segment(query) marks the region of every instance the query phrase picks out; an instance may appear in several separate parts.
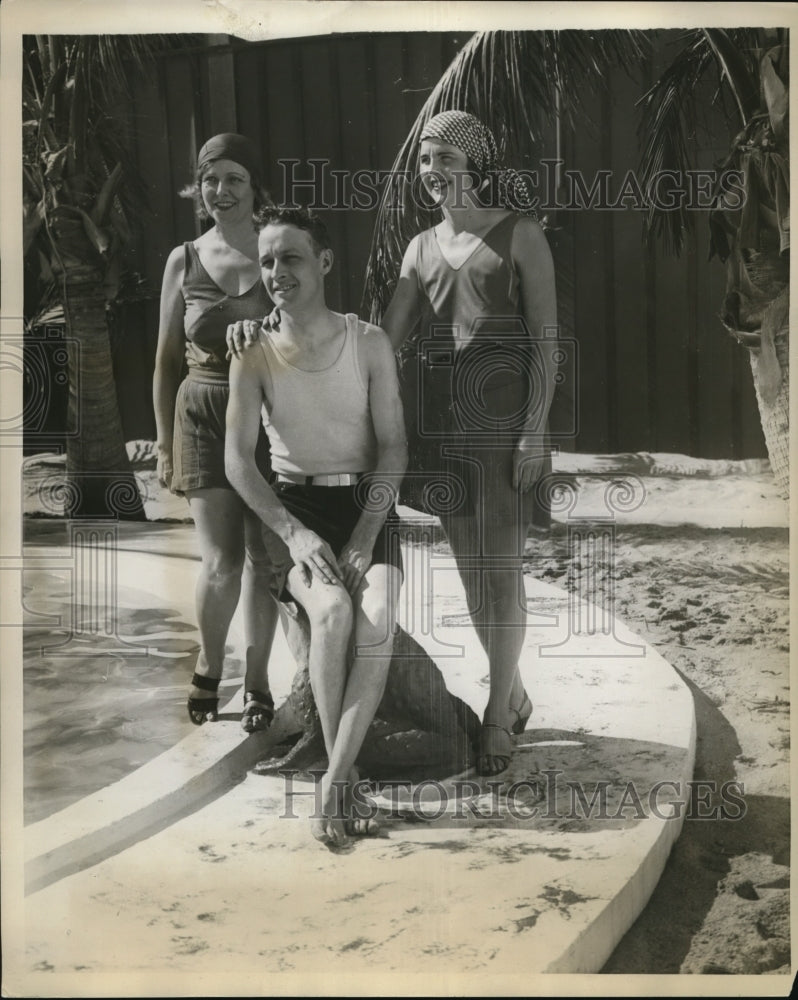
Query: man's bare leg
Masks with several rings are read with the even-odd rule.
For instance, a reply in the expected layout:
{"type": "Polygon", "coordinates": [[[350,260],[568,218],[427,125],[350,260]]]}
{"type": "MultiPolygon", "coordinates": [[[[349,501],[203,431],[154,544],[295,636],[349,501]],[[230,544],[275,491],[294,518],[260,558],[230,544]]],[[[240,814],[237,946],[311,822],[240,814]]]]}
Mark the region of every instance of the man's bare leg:
{"type": "MultiPolygon", "coordinates": [[[[353,769],[364,739],[384,693],[393,649],[393,631],[402,579],[400,569],[384,564],[377,564],[368,569],[355,595],[354,656],[344,690],[338,727],[327,773],[322,780],[323,800],[336,787],[345,790],[352,779],[353,769]]],[[[348,812],[351,799],[345,794],[343,803],[348,812]]]]}
{"type": "MultiPolygon", "coordinates": [[[[320,719],[328,760],[332,757],[338,729],[346,679],[346,664],[352,630],[352,600],[341,582],[327,584],[314,577],[309,585],[305,582],[299,569],[293,566],[288,575],[288,588],[296,600],[304,607],[309,619],[310,637],[308,660],[310,681],[320,719]]],[[[347,840],[343,822],[343,786],[336,788],[322,778],[322,817],[312,820],[312,832],[320,841],[329,842],[347,840]]]]}

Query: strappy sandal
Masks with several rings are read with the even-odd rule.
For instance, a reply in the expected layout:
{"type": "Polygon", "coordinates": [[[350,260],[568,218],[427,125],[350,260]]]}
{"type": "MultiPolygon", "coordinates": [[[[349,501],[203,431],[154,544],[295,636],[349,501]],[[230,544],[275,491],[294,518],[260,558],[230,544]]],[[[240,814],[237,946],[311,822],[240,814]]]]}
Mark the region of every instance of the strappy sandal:
{"type": "Polygon", "coordinates": [[[527,693],[524,690],[524,698],[519,709],[516,709],[510,706],[509,711],[516,715],[516,721],[512,724],[511,729],[512,734],[519,735],[525,731],[527,723],[533,712],[533,706],[527,693]]]}
{"type": "Polygon", "coordinates": [[[513,748],[510,731],[501,725],[490,723],[483,723],[480,736],[480,744],[476,770],[479,775],[486,776],[496,775],[506,770],[509,765],[513,748]],[[498,761],[504,760],[505,764],[494,769],[487,769],[484,765],[486,758],[492,758],[498,761]]]}
{"type": "Polygon", "coordinates": [[[244,731],[250,733],[269,730],[274,718],[274,705],[273,698],[270,692],[262,692],[255,690],[245,691],[244,698],[244,706],[241,718],[241,726],[244,731]]]}
{"type": "MultiPolygon", "coordinates": [[[[188,713],[192,723],[197,726],[201,726],[207,721],[218,721],[218,697],[201,699],[189,696],[187,703],[188,713]]],[[[205,691],[217,692],[221,680],[194,673],[191,682],[193,686],[205,691]]]]}

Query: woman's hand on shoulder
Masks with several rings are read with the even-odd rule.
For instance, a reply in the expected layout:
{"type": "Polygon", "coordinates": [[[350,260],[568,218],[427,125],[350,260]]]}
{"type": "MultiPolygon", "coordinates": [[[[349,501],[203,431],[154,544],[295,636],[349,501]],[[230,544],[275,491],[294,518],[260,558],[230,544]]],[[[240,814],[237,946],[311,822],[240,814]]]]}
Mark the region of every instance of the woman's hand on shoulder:
{"type": "Polygon", "coordinates": [[[277,329],[280,324],[280,310],[275,307],[271,314],[262,320],[240,320],[228,326],[226,334],[227,352],[226,356],[228,360],[233,358],[240,359],[248,347],[257,341],[261,329],[277,329]]]}

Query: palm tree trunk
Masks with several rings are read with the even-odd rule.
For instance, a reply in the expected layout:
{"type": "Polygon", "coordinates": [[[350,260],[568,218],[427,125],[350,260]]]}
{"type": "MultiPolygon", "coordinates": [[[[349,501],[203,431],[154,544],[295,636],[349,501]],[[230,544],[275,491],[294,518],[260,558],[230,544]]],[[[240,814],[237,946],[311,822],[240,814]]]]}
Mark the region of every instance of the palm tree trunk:
{"type": "Polygon", "coordinates": [[[113,376],[102,274],[99,266],[81,261],[91,260],[91,252],[76,252],[84,238],[82,222],[62,217],[53,228],[58,241],[68,340],[69,395],[68,399],[66,465],[66,517],[111,517],[129,520],[147,520],[126,451],[113,376]]]}
{"type": "Polygon", "coordinates": [[[788,327],[775,332],[770,345],[763,336],[763,345],[760,350],[750,352],[750,360],[755,390],[769,459],[778,489],[784,499],[789,499],[789,358],[788,327]],[[774,385],[774,368],[777,375],[774,385]]]}

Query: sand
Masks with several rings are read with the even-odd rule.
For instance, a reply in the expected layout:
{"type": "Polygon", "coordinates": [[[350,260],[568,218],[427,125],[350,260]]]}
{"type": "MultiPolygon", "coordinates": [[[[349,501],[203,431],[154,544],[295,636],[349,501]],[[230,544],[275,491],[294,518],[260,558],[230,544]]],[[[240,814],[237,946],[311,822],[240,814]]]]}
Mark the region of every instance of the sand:
{"type": "MultiPolygon", "coordinates": [[[[738,781],[745,810],[738,818],[706,820],[689,817],[648,906],[602,970],[609,973],[786,973],[790,967],[789,876],[789,707],[789,547],[787,511],[765,462],[703,462],[681,456],[636,455],[632,456],[562,456],[556,465],[575,490],[579,505],[560,512],[550,532],[536,534],[527,542],[527,571],[545,581],[586,593],[599,587],[614,587],[614,614],[653,645],[679,671],[694,694],[698,731],[695,780],[715,783],[738,781]],[[573,535],[612,512],[613,543],[601,557],[572,557],[573,535]],[[626,510],[606,510],[606,486],[620,477],[631,483],[636,495],[626,510]]],[[[130,444],[149,519],[184,521],[190,516],[184,500],[165,494],[157,485],[148,442],[130,444]]],[[[24,513],[42,517],[41,482],[64,466],[59,456],[39,456],[25,463],[24,513]]]]}
{"type": "MultiPolygon", "coordinates": [[[[789,890],[789,762],[790,728],[788,578],[787,530],[778,528],[704,528],[688,525],[669,527],[642,524],[618,527],[614,560],[600,566],[600,574],[614,577],[616,615],[652,644],[681,674],[694,694],[698,734],[695,779],[719,784],[734,779],[742,784],[747,812],[739,819],[715,820],[687,819],[652,899],[602,971],[613,973],[743,973],[788,972],[790,955],[789,890]]],[[[529,549],[529,571],[545,580],[568,586],[569,565],[566,532],[557,527],[547,539],[537,539],[529,549]]],[[[575,583],[593,567],[571,567],[575,583]]],[[[696,494],[710,485],[707,481],[694,484],[696,494]]]]}

